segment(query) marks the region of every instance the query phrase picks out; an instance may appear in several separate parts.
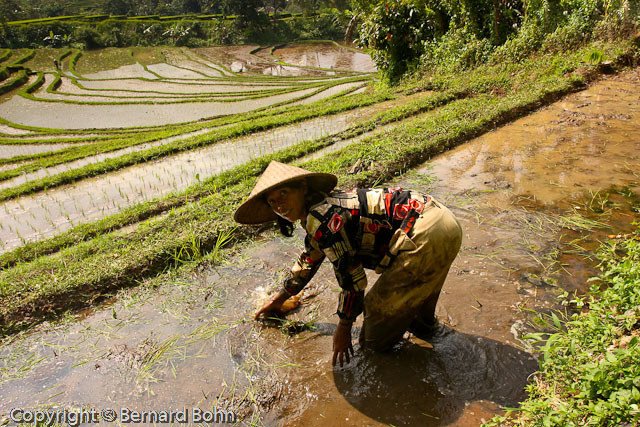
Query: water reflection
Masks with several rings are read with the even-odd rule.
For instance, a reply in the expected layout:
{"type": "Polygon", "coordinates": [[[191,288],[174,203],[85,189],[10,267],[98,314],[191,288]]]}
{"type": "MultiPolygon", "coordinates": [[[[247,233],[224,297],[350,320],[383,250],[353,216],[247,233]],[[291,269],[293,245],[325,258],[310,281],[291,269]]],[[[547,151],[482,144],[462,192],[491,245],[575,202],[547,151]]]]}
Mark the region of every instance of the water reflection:
{"type": "Polygon", "coordinates": [[[480,336],[466,334],[444,326],[439,334],[430,341],[434,348],[427,348],[422,340],[404,341],[396,346],[395,351],[386,354],[376,353],[366,349],[359,351],[349,367],[345,369],[334,369],[333,375],[336,386],[345,399],[364,415],[384,424],[434,426],[449,425],[458,419],[469,402],[480,400],[489,400],[507,407],[514,407],[525,398],[524,388],[529,375],[537,369],[537,363],[530,355],[504,343],[480,336]]]}

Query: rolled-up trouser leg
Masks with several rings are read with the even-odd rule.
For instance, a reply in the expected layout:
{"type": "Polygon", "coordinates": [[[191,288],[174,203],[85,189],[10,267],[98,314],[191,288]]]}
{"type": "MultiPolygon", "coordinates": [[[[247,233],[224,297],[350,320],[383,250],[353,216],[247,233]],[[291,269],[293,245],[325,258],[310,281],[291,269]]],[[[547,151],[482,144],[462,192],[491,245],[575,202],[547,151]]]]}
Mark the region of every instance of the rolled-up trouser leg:
{"type": "Polygon", "coordinates": [[[423,212],[407,236],[413,242],[402,246],[407,250],[400,250],[391,264],[381,275],[365,297],[364,320],[360,344],[378,351],[388,350],[400,339],[416,317],[425,318],[430,315],[426,311],[434,310],[437,299],[450,267],[460,248],[462,237],[461,228],[454,216],[445,206],[433,201],[423,212]]]}

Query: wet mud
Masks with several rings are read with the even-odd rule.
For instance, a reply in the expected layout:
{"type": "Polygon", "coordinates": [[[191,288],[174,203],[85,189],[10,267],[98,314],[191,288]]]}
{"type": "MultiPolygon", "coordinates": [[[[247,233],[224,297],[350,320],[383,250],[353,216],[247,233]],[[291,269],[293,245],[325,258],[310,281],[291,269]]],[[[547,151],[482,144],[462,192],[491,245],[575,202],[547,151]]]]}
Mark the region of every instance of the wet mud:
{"type": "MultiPolygon", "coordinates": [[[[526,341],[521,340],[536,314],[559,307],[557,296],[565,289],[584,293],[585,284],[577,279],[592,271],[594,260],[589,257],[590,245],[631,229],[630,223],[638,217],[638,207],[628,195],[638,195],[639,163],[632,160],[637,146],[640,83],[637,70],[604,79],[588,89],[461,146],[387,184],[426,191],[452,209],[464,228],[462,250],[450,270],[436,312],[442,326],[428,343],[409,334],[388,354],[372,354],[355,344],[356,354],[349,365],[331,368],[332,336],[336,326],[337,283],[327,262],[305,290],[300,305],[283,320],[251,321],[251,313],[277,288],[302,247],[301,229],[290,240],[264,233],[262,240],[228,254],[228,261],[202,267],[195,272],[165,278],[165,285],[124,292],[106,305],[87,310],[80,320],[9,339],[0,350],[6,362],[0,382],[0,413],[5,416],[11,408],[19,406],[120,408],[142,409],[221,408],[232,411],[248,425],[254,422],[276,426],[408,425],[423,426],[476,426],[525,398],[523,388],[537,364],[526,341]],[[611,190],[612,185],[625,186],[620,192],[611,190]]],[[[371,284],[377,279],[375,273],[367,273],[371,284]]],[[[360,324],[359,320],[353,329],[355,341],[360,324]]]]}

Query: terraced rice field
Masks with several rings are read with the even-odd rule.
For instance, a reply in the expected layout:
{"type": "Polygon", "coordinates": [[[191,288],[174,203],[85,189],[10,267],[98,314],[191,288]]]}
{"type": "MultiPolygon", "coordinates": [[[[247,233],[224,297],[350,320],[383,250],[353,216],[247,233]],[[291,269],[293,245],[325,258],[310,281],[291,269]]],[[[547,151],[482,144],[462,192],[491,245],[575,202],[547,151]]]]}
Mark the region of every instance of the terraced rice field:
{"type": "MultiPolygon", "coordinates": [[[[234,411],[244,425],[476,425],[520,401],[525,383],[536,365],[524,336],[536,312],[558,307],[557,292],[583,289],[591,272],[594,241],[626,235],[639,210],[637,154],[640,72],[617,45],[601,47],[621,74],[607,77],[596,67],[558,75],[554,56],[541,56],[520,64],[496,64],[454,76],[413,81],[393,89],[376,84],[371,62],[361,53],[331,44],[304,44],[278,48],[246,46],[194,49],[109,49],[84,53],[52,50],[14,52],[5,62],[23,61],[26,79],[0,99],[0,331],[4,340],[0,350],[0,425],[14,406],[58,408],[130,406],[134,408],[221,407],[234,411]],[[337,285],[328,265],[323,266],[297,309],[281,322],[254,322],[251,314],[277,286],[302,245],[301,234],[288,241],[273,237],[267,227],[235,227],[233,212],[272,159],[338,175],[341,188],[381,185],[423,189],[453,209],[466,231],[462,251],[450,273],[437,312],[444,325],[431,344],[408,337],[392,355],[370,355],[358,348],[351,365],[331,370],[330,361],[337,285]]],[[[589,48],[563,58],[578,67],[589,48]]]]}
{"type": "Polygon", "coordinates": [[[9,59],[28,58],[23,65],[29,76],[23,85],[0,98],[0,188],[2,203],[0,210],[0,251],[4,252],[30,242],[57,234],[75,225],[96,220],[135,204],[181,191],[229,168],[300,143],[334,135],[367,121],[385,109],[375,105],[385,99],[364,93],[375,75],[375,66],[366,54],[332,43],[288,45],[282,48],[250,46],[197,48],[154,48],[108,49],[83,52],[59,49],[23,50],[13,52],[9,59]]]}

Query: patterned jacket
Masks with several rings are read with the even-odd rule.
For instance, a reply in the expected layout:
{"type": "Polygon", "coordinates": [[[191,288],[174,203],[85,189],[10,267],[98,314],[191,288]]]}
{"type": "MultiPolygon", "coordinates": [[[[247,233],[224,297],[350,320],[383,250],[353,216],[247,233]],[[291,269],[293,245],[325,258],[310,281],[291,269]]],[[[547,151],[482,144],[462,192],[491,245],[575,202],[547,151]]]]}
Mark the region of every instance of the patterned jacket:
{"type": "Polygon", "coordinates": [[[356,189],[346,192],[333,192],[320,204],[312,206],[306,220],[306,228],[305,249],[293,267],[283,286],[285,292],[291,295],[299,293],[312,278],[326,256],[333,265],[341,290],[337,312],[340,318],[353,320],[363,311],[364,292],[368,282],[363,268],[375,269],[378,273],[382,271],[391,263],[394,254],[390,247],[390,243],[397,230],[409,231],[431,196],[398,188],[388,189],[356,189]]]}

